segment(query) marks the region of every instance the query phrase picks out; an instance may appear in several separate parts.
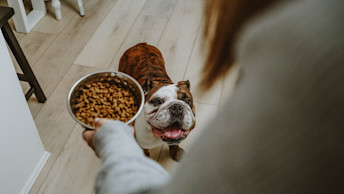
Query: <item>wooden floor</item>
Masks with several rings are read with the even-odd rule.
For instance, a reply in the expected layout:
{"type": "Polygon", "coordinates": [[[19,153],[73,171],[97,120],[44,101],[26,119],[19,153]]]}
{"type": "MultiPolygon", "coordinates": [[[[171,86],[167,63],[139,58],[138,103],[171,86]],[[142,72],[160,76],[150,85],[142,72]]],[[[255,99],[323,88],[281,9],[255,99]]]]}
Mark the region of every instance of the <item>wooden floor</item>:
{"type": "MultiPolygon", "coordinates": [[[[84,0],[85,17],[79,17],[77,4],[75,0],[62,0],[62,21],[55,20],[49,0],[47,4],[48,13],[30,33],[26,34],[15,33],[48,99],[44,104],[38,103],[35,97],[31,98],[28,103],[44,146],[51,156],[31,189],[30,193],[65,193],[82,194],[93,193],[93,186],[95,175],[101,162],[88,147],[81,137],[82,128],[70,117],[66,107],[67,94],[73,83],[83,76],[92,72],[100,70],[117,70],[119,59],[126,49],[140,42],[145,42],[157,46],[162,52],[166,62],[167,71],[174,82],[188,79],[190,80],[196,108],[196,127],[181,145],[187,152],[191,144],[197,144],[197,137],[203,130],[207,130],[207,124],[218,112],[220,106],[231,91],[235,76],[228,76],[225,80],[221,80],[208,94],[200,94],[197,90],[197,85],[200,79],[204,59],[204,55],[201,51],[202,43],[202,23],[203,17],[202,0],[84,0]]],[[[171,172],[179,165],[169,157],[167,145],[151,150],[151,157],[171,172]]],[[[23,90],[27,90],[29,86],[22,82],[23,90]]]]}

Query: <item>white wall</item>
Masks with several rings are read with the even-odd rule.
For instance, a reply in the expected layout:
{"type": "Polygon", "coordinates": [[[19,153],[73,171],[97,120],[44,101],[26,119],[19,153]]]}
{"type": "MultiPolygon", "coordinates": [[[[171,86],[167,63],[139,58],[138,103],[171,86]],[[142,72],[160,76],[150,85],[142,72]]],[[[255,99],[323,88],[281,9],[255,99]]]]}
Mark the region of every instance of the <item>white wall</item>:
{"type": "Polygon", "coordinates": [[[25,193],[29,190],[47,159],[49,155],[49,153],[45,151],[40,139],[25,98],[15,71],[9,54],[6,45],[2,32],[0,30],[0,193],[12,194],[21,193],[25,193]]]}

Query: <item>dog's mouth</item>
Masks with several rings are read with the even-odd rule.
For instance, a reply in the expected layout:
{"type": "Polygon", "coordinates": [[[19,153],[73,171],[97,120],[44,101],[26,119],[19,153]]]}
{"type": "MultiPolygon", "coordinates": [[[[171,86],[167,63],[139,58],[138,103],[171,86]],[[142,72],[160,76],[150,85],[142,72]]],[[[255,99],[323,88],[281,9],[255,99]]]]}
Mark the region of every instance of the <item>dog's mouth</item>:
{"type": "Polygon", "coordinates": [[[151,125],[152,132],[156,138],[160,138],[165,141],[170,142],[178,142],[186,138],[186,137],[190,131],[191,130],[186,130],[182,129],[178,123],[175,123],[170,126],[166,128],[160,129],[155,127],[151,125]]]}

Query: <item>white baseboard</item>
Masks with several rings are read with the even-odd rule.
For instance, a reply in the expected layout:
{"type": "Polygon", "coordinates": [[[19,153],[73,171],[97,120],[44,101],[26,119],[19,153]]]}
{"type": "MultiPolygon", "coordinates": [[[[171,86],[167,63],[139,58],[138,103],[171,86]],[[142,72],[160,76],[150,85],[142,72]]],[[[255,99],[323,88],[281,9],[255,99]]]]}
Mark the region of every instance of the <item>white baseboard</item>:
{"type": "Polygon", "coordinates": [[[31,174],[31,175],[26,183],[22,189],[20,193],[21,194],[27,194],[30,190],[44,166],[48,159],[50,155],[50,153],[46,151],[44,151],[44,153],[39,161],[31,174]]]}

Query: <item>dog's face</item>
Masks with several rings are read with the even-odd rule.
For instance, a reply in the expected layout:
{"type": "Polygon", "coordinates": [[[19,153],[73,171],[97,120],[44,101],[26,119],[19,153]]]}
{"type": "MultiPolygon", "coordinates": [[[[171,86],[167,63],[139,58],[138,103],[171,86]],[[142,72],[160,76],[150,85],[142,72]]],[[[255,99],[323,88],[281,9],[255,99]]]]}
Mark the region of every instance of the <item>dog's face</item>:
{"type": "Polygon", "coordinates": [[[194,128],[195,124],[195,110],[192,96],[190,92],[190,86],[189,81],[182,81],[177,84],[166,85],[154,88],[147,97],[147,100],[144,106],[144,116],[145,120],[150,126],[152,132],[156,138],[160,138],[166,142],[170,145],[174,145],[179,144],[182,140],[186,138],[190,131],[194,128]]]}

